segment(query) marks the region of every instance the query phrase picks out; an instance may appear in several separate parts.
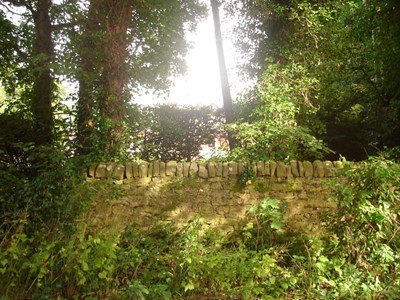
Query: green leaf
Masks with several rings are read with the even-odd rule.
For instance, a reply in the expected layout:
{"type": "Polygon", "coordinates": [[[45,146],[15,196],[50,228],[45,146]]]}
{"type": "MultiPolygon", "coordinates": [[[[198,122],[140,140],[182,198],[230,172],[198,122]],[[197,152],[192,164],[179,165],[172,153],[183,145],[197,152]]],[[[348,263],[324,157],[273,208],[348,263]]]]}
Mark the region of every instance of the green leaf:
{"type": "Polygon", "coordinates": [[[184,288],[185,292],[186,291],[194,290],[195,286],[194,285],[192,282],[190,282],[186,284],[184,288]]]}

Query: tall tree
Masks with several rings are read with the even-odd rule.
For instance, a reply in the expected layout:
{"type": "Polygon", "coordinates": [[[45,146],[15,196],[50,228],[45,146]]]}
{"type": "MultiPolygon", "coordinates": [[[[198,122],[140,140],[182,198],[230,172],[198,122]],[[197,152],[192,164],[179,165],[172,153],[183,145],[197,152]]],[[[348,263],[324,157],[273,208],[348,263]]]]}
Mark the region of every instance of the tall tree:
{"type": "Polygon", "coordinates": [[[166,88],[172,75],[183,72],[183,64],[184,58],[188,45],[185,39],[186,30],[192,30],[199,18],[205,14],[205,8],[197,0],[185,1],[181,0],[167,1],[159,1],[91,0],[78,41],[77,52],[79,56],[80,67],[77,75],[80,86],[78,108],[78,139],[81,144],[81,152],[90,152],[93,148],[90,141],[96,139],[100,151],[112,156],[117,155],[121,148],[121,143],[123,133],[124,107],[129,97],[129,90],[141,87],[166,88]]]}
{"type": "MultiPolygon", "coordinates": [[[[249,0],[235,0],[228,3],[232,13],[240,13],[241,17],[237,31],[238,43],[246,46],[245,53],[249,53],[255,66],[264,73],[259,91],[263,94],[274,94],[281,95],[289,93],[285,100],[297,107],[296,123],[311,130],[312,134],[323,138],[333,149],[351,159],[361,159],[382,149],[400,145],[400,104],[399,65],[400,49],[399,2],[394,0],[353,1],[281,0],[254,1],[249,0]],[[273,82],[268,82],[268,78],[278,78],[273,82]]],[[[261,100],[260,106],[264,105],[261,100]]]]}
{"type": "Polygon", "coordinates": [[[48,144],[52,141],[53,121],[52,101],[53,93],[53,78],[51,72],[50,66],[53,59],[54,51],[54,46],[52,38],[52,26],[50,16],[50,12],[51,0],[39,0],[29,2],[27,1],[25,5],[32,15],[34,21],[35,37],[33,52],[34,56],[34,64],[33,73],[34,81],[32,99],[32,109],[34,117],[36,130],[36,144],[41,145],[48,144]]]}
{"type": "MultiPolygon", "coordinates": [[[[215,35],[216,44],[219,66],[220,74],[221,86],[223,98],[223,103],[226,123],[229,124],[234,121],[233,109],[232,100],[226,65],[224,53],[223,42],[221,31],[221,25],[219,13],[219,4],[218,0],[210,0],[212,9],[213,18],[215,35]]],[[[235,141],[232,135],[230,133],[228,137],[229,142],[229,146],[231,150],[235,147],[235,141]]]]}
{"type": "MultiPolygon", "coordinates": [[[[52,132],[54,123],[53,118],[52,102],[53,94],[53,77],[51,71],[51,66],[54,56],[54,45],[52,37],[52,25],[50,17],[51,0],[46,0],[28,1],[30,0],[18,1],[10,0],[6,2],[15,7],[23,7],[29,14],[24,16],[29,24],[29,18],[33,19],[33,39],[29,42],[33,44],[28,49],[28,53],[18,48],[19,44],[14,44],[14,51],[25,59],[23,64],[28,65],[31,73],[29,77],[33,82],[30,93],[31,107],[34,119],[35,135],[35,145],[42,145],[49,144],[52,140],[53,136],[52,132]]],[[[31,82],[21,82],[26,88],[31,86],[31,82]]]]}
{"type": "Polygon", "coordinates": [[[134,6],[133,2],[121,0],[108,1],[104,0],[92,0],[89,5],[88,14],[84,24],[84,31],[79,53],[81,60],[81,74],[79,78],[80,85],[78,111],[78,123],[80,148],[83,153],[91,149],[90,135],[94,125],[93,110],[94,98],[96,96],[100,115],[109,123],[108,128],[104,128],[105,152],[113,156],[119,152],[118,144],[121,139],[123,114],[123,97],[127,87],[127,62],[129,41],[128,36],[128,29],[130,25],[134,6]],[[95,58],[93,51],[98,52],[95,58]],[[96,79],[98,84],[94,87],[96,79]],[[100,89],[95,93],[95,88],[100,89]],[[97,77],[95,72],[99,72],[97,77]]]}

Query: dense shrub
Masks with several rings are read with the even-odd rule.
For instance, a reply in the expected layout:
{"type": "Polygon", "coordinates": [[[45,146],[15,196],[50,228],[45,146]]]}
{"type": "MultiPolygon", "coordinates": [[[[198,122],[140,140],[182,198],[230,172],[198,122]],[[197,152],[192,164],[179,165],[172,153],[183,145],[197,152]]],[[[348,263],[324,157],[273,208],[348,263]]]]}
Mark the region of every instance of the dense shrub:
{"type": "MultiPolygon", "coordinates": [[[[329,227],[322,237],[311,237],[301,233],[287,231],[283,217],[285,204],[275,199],[264,199],[257,205],[249,209],[241,227],[234,232],[226,234],[216,232],[200,219],[193,220],[179,230],[172,224],[163,223],[148,229],[128,226],[121,232],[91,223],[93,210],[76,210],[73,229],[68,232],[65,226],[48,227],[35,231],[29,230],[30,216],[24,211],[4,214],[0,230],[0,292],[5,298],[22,299],[66,299],[77,298],[100,299],[396,299],[399,292],[400,279],[399,270],[399,212],[400,171],[398,165],[384,158],[371,158],[368,162],[352,167],[345,168],[343,175],[333,186],[337,210],[330,217],[329,227]]],[[[88,188],[92,189],[92,193],[84,194],[86,199],[120,197],[120,188],[107,183],[90,184],[88,188]]],[[[74,199],[74,195],[83,191],[81,186],[75,185],[68,195],[74,199]]]]}

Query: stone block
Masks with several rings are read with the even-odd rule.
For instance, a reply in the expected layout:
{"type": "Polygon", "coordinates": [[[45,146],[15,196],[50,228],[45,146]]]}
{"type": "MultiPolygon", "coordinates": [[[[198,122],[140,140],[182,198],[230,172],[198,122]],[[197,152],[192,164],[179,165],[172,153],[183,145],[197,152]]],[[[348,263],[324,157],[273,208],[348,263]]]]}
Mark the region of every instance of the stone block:
{"type": "Polygon", "coordinates": [[[271,176],[271,173],[270,162],[265,162],[264,164],[265,168],[265,172],[264,170],[265,176],[271,176]]]}
{"type": "Polygon", "coordinates": [[[310,161],[303,161],[304,175],[304,177],[309,178],[313,177],[314,172],[313,165],[310,161]]]}
{"type": "Polygon", "coordinates": [[[234,162],[229,162],[228,165],[229,172],[228,175],[231,176],[237,176],[238,174],[238,163],[234,162]]]}
{"type": "Polygon", "coordinates": [[[256,163],[257,169],[257,173],[256,171],[257,176],[265,176],[265,163],[262,161],[260,161],[256,163]]]}
{"type": "Polygon", "coordinates": [[[207,165],[205,162],[201,162],[199,163],[198,164],[198,175],[199,177],[204,179],[208,178],[208,174],[207,165]]]}
{"type": "Polygon", "coordinates": [[[113,170],[112,178],[115,179],[119,180],[123,180],[125,171],[125,166],[121,164],[119,164],[115,166],[113,170]]]}
{"type": "Polygon", "coordinates": [[[160,175],[160,162],[158,161],[154,161],[153,164],[153,177],[159,177],[160,175]]]}
{"type": "Polygon", "coordinates": [[[238,164],[238,175],[244,174],[243,173],[247,166],[247,164],[240,162],[238,164]]]}
{"type": "Polygon", "coordinates": [[[298,162],[294,160],[293,159],[290,163],[291,168],[291,172],[294,177],[300,177],[298,162]]]}
{"type": "Polygon", "coordinates": [[[91,177],[95,177],[95,171],[97,167],[97,164],[91,164],[88,169],[87,176],[93,178],[91,177]]]}
{"type": "Polygon", "coordinates": [[[116,169],[117,163],[113,162],[109,162],[108,164],[107,162],[107,168],[106,166],[107,173],[107,177],[110,178],[112,177],[115,167],[116,169]]]}
{"type": "Polygon", "coordinates": [[[95,178],[110,178],[112,175],[113,170],[116,164],[117,163],[111,162],[109,163],[99,163],[96,169],[95,174],[95,178]]]}
{"type": "Polygon", "coordinates": [[[183,165],[183,176],[185,177],[189,177],[190,162],[184,162],[183,165]]]}
{"type": "Polygon", "coordinates": [[[125,177],[126,179],[130,179],[134,177],[133,174],[133,167],[132,169],[133,164],[130,162],[129,162],[125,164],[125,177]]]}
{"type": "Polygon", "coordinates": [[[190,163],[189,172],[189,177],[193,178],[197,178],[198,176],[198,170],[199,172],[198,164],[196,162],[192,162],[190,163]]]}
{"type": "Polygon", "coordinates": [[[139,176],[140,178],[144,178],[148,177],[148,175],[149,163],[147,162],[141,162],[139,165],[139,176]]]}
{"type": "Polygon", "coordinates": [[[160,176],[162,177],[166,176],[166,163],[164,162],[160,162],[160,176]]]}
{"type": "Polygon", "coordinates": [[[340,161],[334,161],[333,164],[336,169],[343,169],[343,163],[340,161]]]}
{"type": "Polygon", "coordinates": [[[292,173],[292,167],[290,165],[286,165],[286,175],[288,178],[292,178],[294,177],[292,173]]]}
{"type": "Polygon", "coordinates": [[[287,171],[286,166],[284,162],[279,161],[279,162],[276,163],[276,177],[280,178],[284,178],[287,177],[287,171]]]}
{"type": "Polygon", "coordinates": [[[324,161],[323,163],[324,169],[324,173],[325,177],[334,177],[336,176],[335,169],[332,162],[330,161],[324,161]]]}
{"type": "Polygon", "coordinates": [[[324,176],[324,165],[321,160],[317,160],[313,162],[314,173],[314,177],[319,178],[323,178],[324,176]]]}
{"type": "Polygon", "coordinates": [[[209,162],[207,165],[208,170],[208,174],[209,178],[213,178],[216,177],[216,164],[213,162],[209,162]]]}
{"type": "Polygon", "coordinates": [[[183,177],[183,163],[177,163],[176,174],[177,177],[183,177]]]}
{"type": "Polygon", "coordinates": [[[298,167],[299,177],[304,177],[304,169],[303,162],[299,161],[297,161],[298,167]]]}
{"type": "Polygon", "coordinates": [[[229,175],[229,164],[228,162],[224,162],[222,165],[223,170],[222,175],[224,177],[228,177],[229,175]]]}
{"type": "Polygon", "coordinates": [[[270,175],[271,177],[275,177],[276,175],[276,169],[277,165],[276,162],[272,161],[270,163],[270,175]]]}
{"type": "Polygon", "coordinates": [[[96,168],[95,171],[95,178],[107,178],[107,164],[103,163],[99,163],[96,168]]]}
{"type": "Polygon", "coordinates": [[[132,170],[134,178],[139,178],[139,164],[137,162],[133,162],[132,165],[132,170]]]}
{"type": "Polygon", "coordinates": [[[216,177],[222,177],[223,175],[223,164],[220,162],[216,163],[215,162],[215,167],[216,177]]]}
{"type": "Polygon", "coordinates": [[[176,161],[168,161],[166,164],[166,176],[174,176],[176,175],[177,163],[176,161]]]}

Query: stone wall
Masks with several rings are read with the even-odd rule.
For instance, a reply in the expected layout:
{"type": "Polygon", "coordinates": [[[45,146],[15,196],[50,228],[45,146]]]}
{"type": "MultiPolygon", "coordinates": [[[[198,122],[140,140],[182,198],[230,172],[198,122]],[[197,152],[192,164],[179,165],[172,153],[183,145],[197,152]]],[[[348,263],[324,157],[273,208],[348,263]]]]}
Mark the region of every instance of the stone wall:
{"type": "Polygon", "coordinates": [[[231,231],[246,222],[246,212],[248,208],[266,198],[277,198],[286,204],[285,218],[287,226],[296,230],[303,230],[314,233],[320,231],[324,224],[319,215],[332,211],[336,205],[329,200],[331,190],[326,183],[336,175],[337,169],[342,167],[340,162],[321,161],[307,162],[293,161],[287,164],[280,162],[258,162],[251,165],[257,177],[256,181],[245,185],[239,185],[238,177],[246,168],[246,164],[233,162],[201,162],[181,163],[173,162],[149,162],[119,164],[113,163],[103,163],[93,164],[88,171],[88,180],[111,178],[114,183],[120,183],[124,193],[117,199],[112,201],[110,206],[99,206],[100,223],[111,226],[122,222],[128,224],[135,223],[141,226],[150,226],[158,223],[173,222],[178,226],[182,226],[192,219],[198,217],[202,218],[205,222],[216,229],[226,232],[231,231]]]}
{"type": "MultiPolygon", "coordinates": [[[[246,168],[248,168],[248,164],[237,162],[178,162],[174,161],[164,162],[157,161],[153,162],[130,162],[123,164],[118,164],[113,162],[92,164],[88,170],[87,178],[98,178],[96,179],[112,178],[116,180],[124,180],[129,183],[132,179],[166,177],[181,177],[200,178],[205,179],[219,177],[236,177],[241,175],[246,168]]],[[[265,177],[288,178],[292,177],[317,178],[332,177],[336,176],[336,170],[342,168],[342,162],[321,161],[317,160],[313,162],[307,161],[292,161],[289,163],[270,161],[266,162],[262,161],[254,163],[250,166],[257,177],[265,177]]]]}

